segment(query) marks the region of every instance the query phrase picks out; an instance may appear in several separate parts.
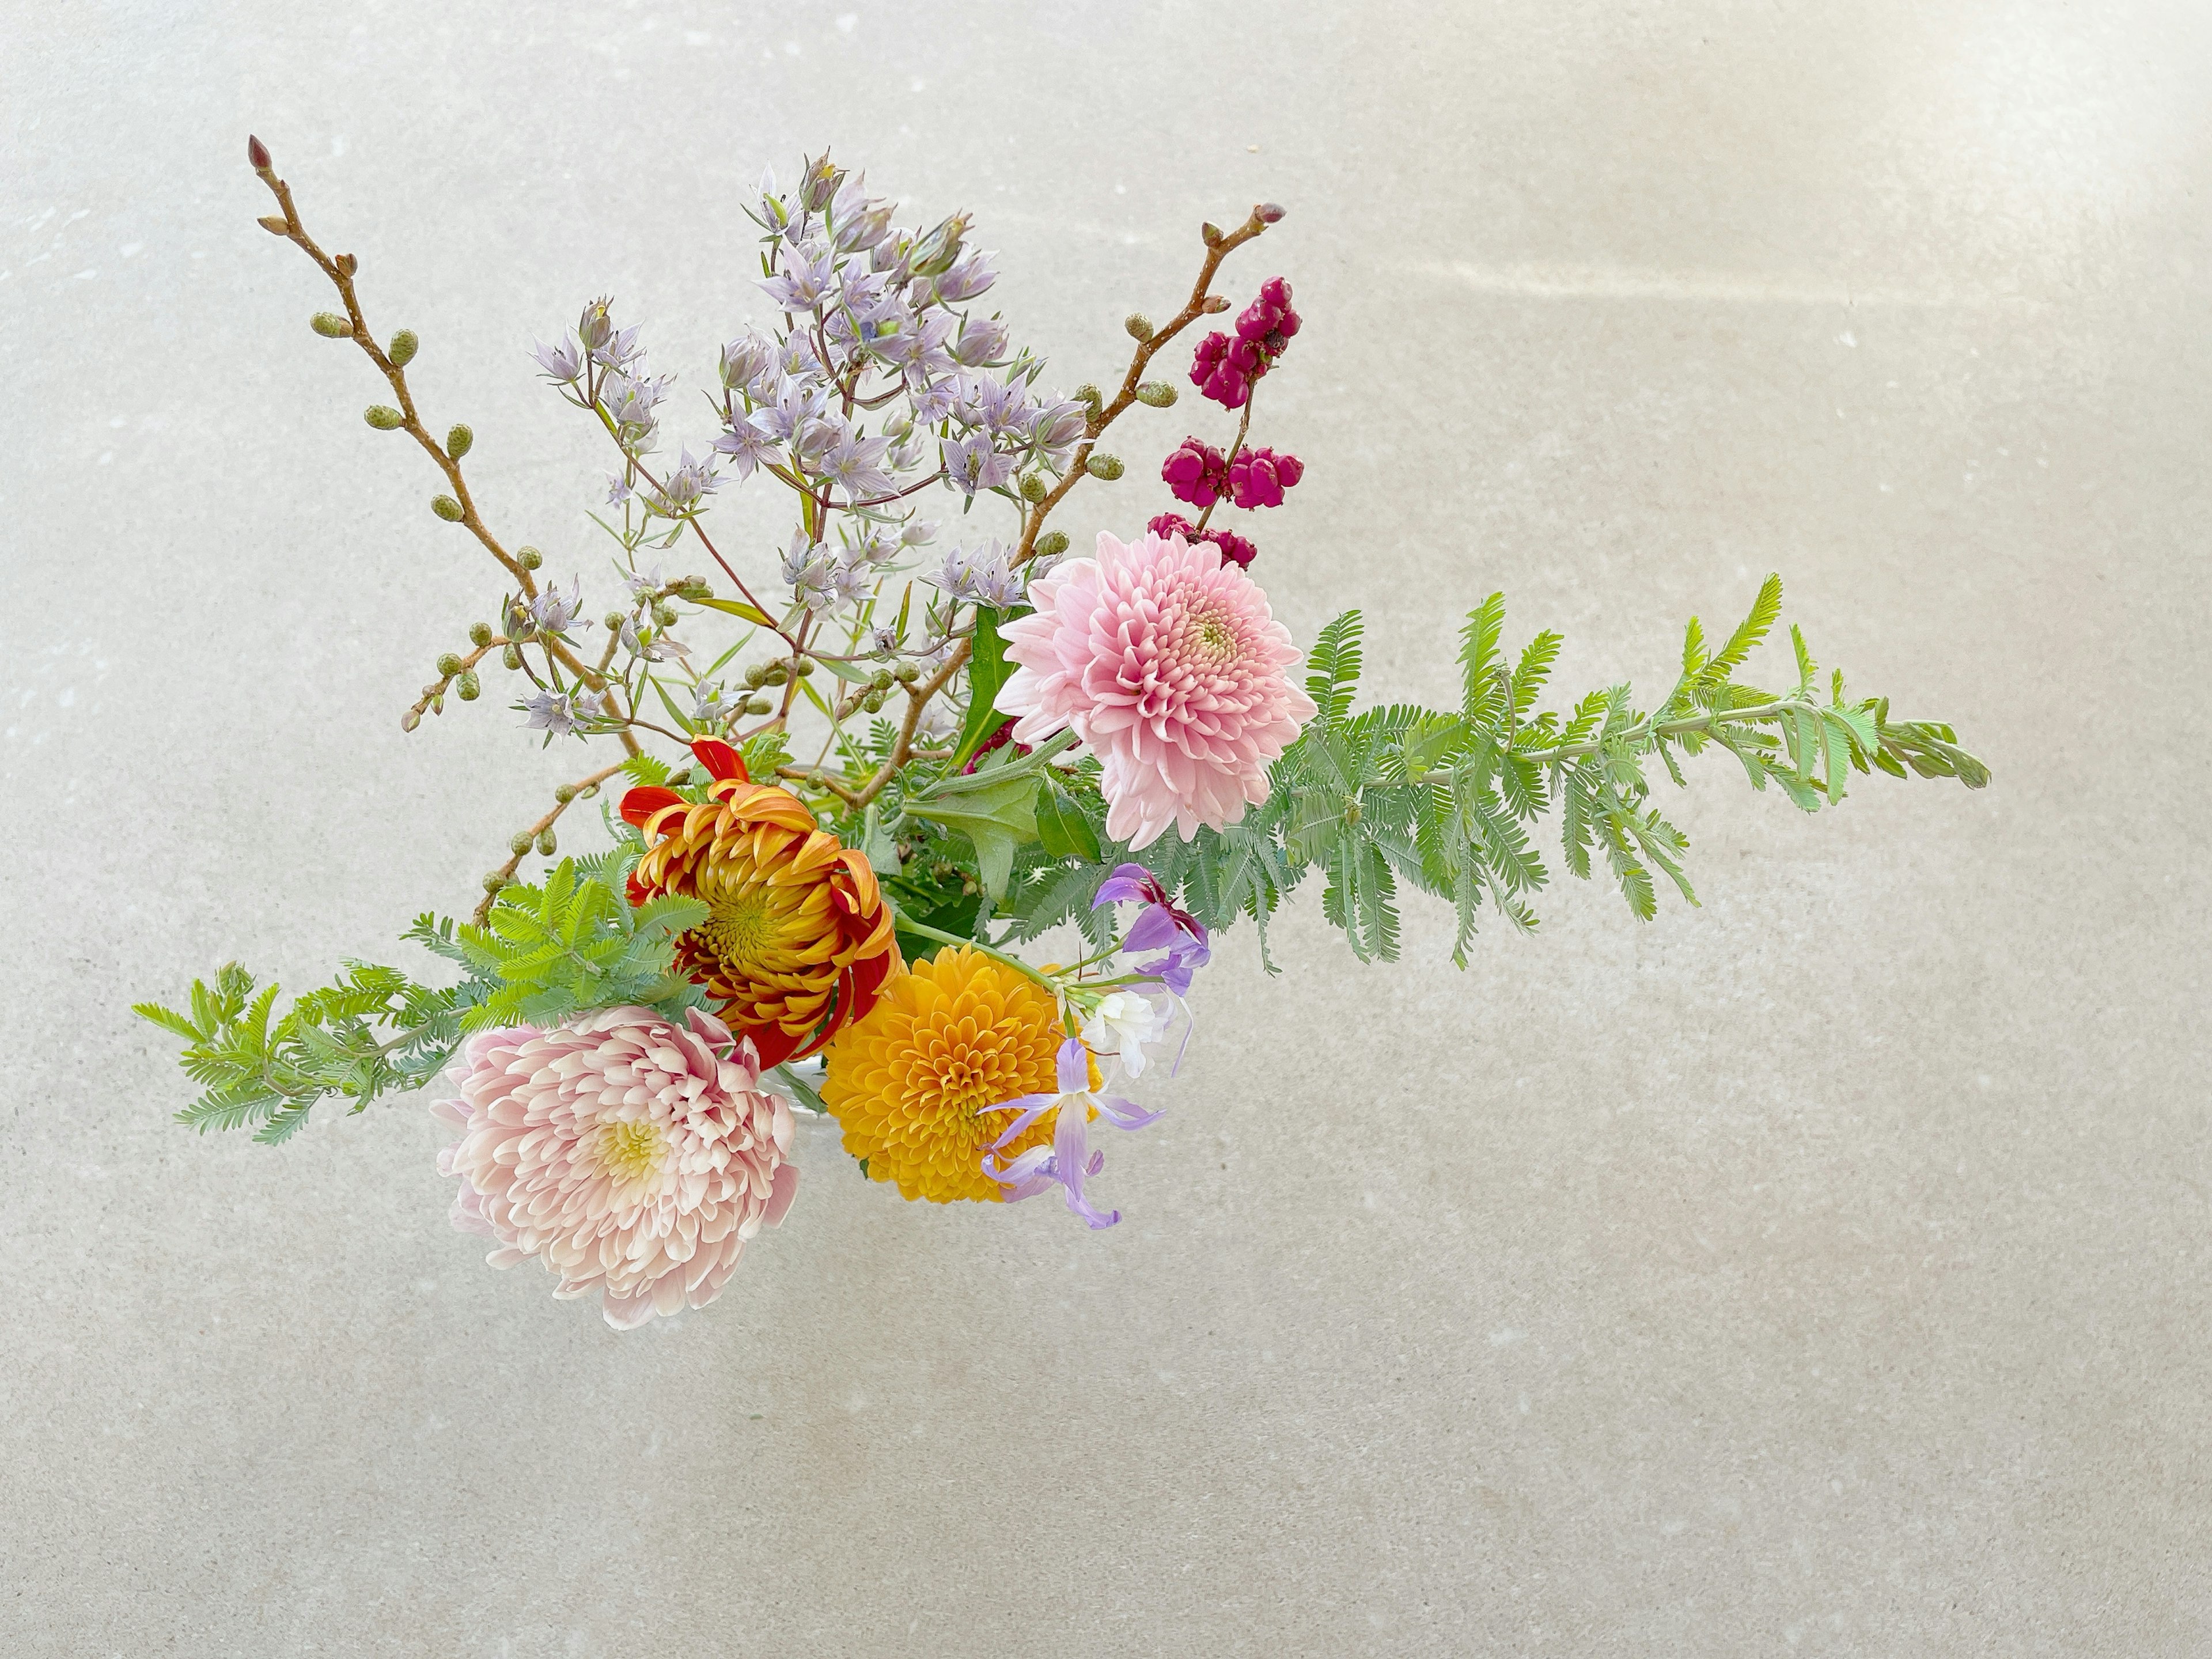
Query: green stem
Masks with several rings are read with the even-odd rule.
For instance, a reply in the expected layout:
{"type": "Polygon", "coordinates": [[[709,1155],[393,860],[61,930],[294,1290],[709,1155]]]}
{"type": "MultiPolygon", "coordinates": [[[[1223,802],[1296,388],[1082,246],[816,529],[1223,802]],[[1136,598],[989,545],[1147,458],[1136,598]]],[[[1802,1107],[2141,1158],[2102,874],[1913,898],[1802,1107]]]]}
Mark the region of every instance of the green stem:
{"type": "MultiPolygon", "coordinates": [[[[1649,738],[1662,738],[1708,730],[1721,722],[1769,720],[1799,710],[1820,715],[1820,708],[1812,702],[1786,698],[1744,708],[1708,712],[1699,715],[1656,723],[1647,717],[1611,741],[1634,742],[1649,738]]],[[[1601,738],[1580,744],[1510,751],[1515,758],[1524,758],[1548,764],[1600,753],[1607,739],[1601,738]]],[[[1416,781],[1425,784],[1449,782],[1454,774],[1447,769],[1424,774],[1416,781]]]]}
{"type": "Polygon", "coordinates": [[[1027,976],[1053,995],[1057,1003],[1060,988],[1039,971],[1025,963],[978,939],[964,938],[936,928],[895,910],[895,919],[897,928],[947,945],[972,949],[1027,976]]]}

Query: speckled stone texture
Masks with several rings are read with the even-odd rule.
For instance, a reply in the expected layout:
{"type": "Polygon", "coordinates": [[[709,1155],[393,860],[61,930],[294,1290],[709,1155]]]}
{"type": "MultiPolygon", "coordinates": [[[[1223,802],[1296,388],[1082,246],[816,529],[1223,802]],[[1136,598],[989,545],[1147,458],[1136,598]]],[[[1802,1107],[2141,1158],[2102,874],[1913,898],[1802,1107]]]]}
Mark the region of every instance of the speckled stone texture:
{"type": "MultiPolygon", "coordinates": [[[[2200,1655],[2212,1650],[2212,1184],[2203,1060],[2208,489],[2212,450],[2210,19],[2195,4],[870,5],[37,4],[0,5],[0,819],[7,838],[0,1177],[13,1320],[0,1364],[0,1651],[28,1656],[270,1655],[2200,1655]],[[1667,681],[1686,615],[1726,619],[1778,568],[1816,652],[1908,713],[1951,718],[1997,772],[1990,791],[1874,779],[1840,811],[1808,818],[1711,760],[1680,805],[1704,906],[1637,926],[1610,892],[1566,881],[1533,940],[1492,931],[1461,974],[1434,909],[1411,911],[1402,967],[1361,969],[1303,895],[1266,976],[1246,931],[1202,978],[1198,1037],[1160,1125],[1108,1148],[1121,1227],[1093,1237],[1051,1205],[945,1212],[902,1203],[813,1144],[798,1204],[710,1311],[623,1336],[450,1228],[420,1099],[322,1123],[281,1153],[179,1130],[170,1042],[124,1012],[232,955],[296,985],[391,941],[420,907],[457,908],[562,770],[491,696],[402,737],[398,714],[496,593],[489,563],[430,513],[422,458],[362,425],[369,370],[305,325],[328,298],[299,255],[257,229],[245,133],[263,135],[329,245],[358,251],[374,324],[422,332],[415,381],[433,418],[473,424],[475,488],[495,523],[606,586],[585,517],[605,457],[520,354],[607,289],[696,386],[719,339],[764,313],[738,201],[763,167],[825,142],[921,214],[971,204],[1007,272],[994,297],[1069,384],[1113,368],[1127,309],[1169,310],[1195,269],[1198,223],[1273,198],[1291,212],[1228,286],[1290,274],[1307,326],[1262,397],[1258,434],[1310,464],[1290,506],[1258,520],[1259,577],[1297,637],[1364,604],[1377,696],[1448,697],[1457,614],[1502,586],[1515,633],[1564,628],[1563,688],[1667,681]]],[[[1079,537],[1164,510],[1160,456],[1229,422],[1195,399],[1130,422],[1127,479],[1075,498],[1079,537]]],[[[731,540],[764,568],[775,522],[753,493],[726,511],[731,540]]]]}

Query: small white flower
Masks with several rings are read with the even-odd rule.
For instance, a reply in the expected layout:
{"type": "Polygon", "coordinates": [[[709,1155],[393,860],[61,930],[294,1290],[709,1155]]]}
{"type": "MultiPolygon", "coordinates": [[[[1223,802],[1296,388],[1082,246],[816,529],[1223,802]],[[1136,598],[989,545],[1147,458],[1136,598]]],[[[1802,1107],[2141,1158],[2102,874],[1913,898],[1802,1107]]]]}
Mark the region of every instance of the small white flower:
{"type": "Polygon", "coordinates": [[[1081,1029],[1084,1042],[1095,1054],[1117,1056],[1125,1074],[1133,1080],[1140,1075],[1147,1062],[1146,1048],[1162,1038],[1167,1021],[1154,1001],[1133,991],[1115,991],[1105,996],[1081,1029]]]}

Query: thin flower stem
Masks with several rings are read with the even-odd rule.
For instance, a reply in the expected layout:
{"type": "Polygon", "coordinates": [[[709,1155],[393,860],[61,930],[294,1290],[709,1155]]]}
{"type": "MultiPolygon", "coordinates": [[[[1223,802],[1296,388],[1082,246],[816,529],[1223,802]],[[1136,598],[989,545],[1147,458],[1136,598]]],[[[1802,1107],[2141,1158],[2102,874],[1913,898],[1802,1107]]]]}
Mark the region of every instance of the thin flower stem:
{"type": "MultiPolygon", "coordinates": [[[[333,258],[306,231],[287,182],[277,177],[271,166],[263,166],[255,172],[276,198],[282,210],[286,238],[307,253],[337,289],[351,326],[350,337],[384,376],[399,404],[403,428],[441,469],[463,512],[460,522],[508,572],[526,599],[537,597],[537,585],[519,558],[507,550],[480,518],[459,463],[430,433],[420,419],[402,366],[394,363],[368,328],[353,277],[358,264],[349,254],[333,258]]],[[[604,680],[562,647],[562,659],[595,690],[604,690],[604,680]]],[[[641,752],[635,739],[625,730],[619,738],[629,755],[641,752]]]]}
{"type": "MultiPolygon", "coordinates": [[[[1222,262],[1237,248],[1264,233],[1272,220],[1256,205],[1247,221],[1237,229],[1208,242],[1208,252],[1188,301],[1174,319],[1136,346],[1118,393],[1088,422],[1088,431],[1061,479],[1030,510],[1019,545],[1008,563],[1017,568],[1034,557],[1036,543],[1049,514],[1086,472],[1086,465],[1099,436],[1138,399],[1137,392],[1147,367],[1158,351],[1200,316],[1227,309],[1227,302],[1210,295],[1211,284],[1222,262]]],[[[1279,218],[1280,210],[1264,210],[1279,218]]]]}
{"type": "MultiPolygon", "coordinates": [[[[1552,764],[1597,754],[1609,742],[1635,742],[1648,738],[1662,738],[1708,731],[1723,723],[1768,721],[1796,712],[1821,714],[1818,703],[1794,698],[1784,698],[1750,707],[1712,711],[1673,720],[1656,722],[1648,717],[1609,739],[1602,737],[1578,744],[1511,750],[1513,757],[1552,764]]],[[[1413,781],[1423,785],[1449,782],[1454,775],[1449,769],[1425,773],[1413,781]]]]}
{"type": "MultiPolygon", "coordinates": [[[[1224,483],[1227,470],[1231,467],[1241,453],[1248,433],[1256,388],[1255,380],[1248,389],[1235,440],[1224,464],[1224,483]]],[[[1203,532],[1215,507],[1219,505],[1224,497],[1218,495],[1206,507],[1194,528],[1194,532],[1203,532]]]]}
{"type": "MultiPolygon", "coordinates": [[[[553,808],[525,831],[534,842],[537,837],[552,827],[569,805],[623,769],[620,762],[568,785],[572,793],[567,800],[557,799],[553,808]]],[[[513,879],[526,853],[514,853],[503,865],[492,873],[504,884],[513,879]]],[[[473,925],[483,926],[498,896],[497,890],[488,890],[471,917],[473,925]]]]}
{"type": "Polygon", "coordinates": [[[900,912],[896,916],[896,927],[946,945],[968,947],[1023,974],[1052,994],[1057,1002],[1060,995],[1060,988],[1038,970],[1017,957],[992,947],[980,939],[959,936],[933,927],[900,912]]]}

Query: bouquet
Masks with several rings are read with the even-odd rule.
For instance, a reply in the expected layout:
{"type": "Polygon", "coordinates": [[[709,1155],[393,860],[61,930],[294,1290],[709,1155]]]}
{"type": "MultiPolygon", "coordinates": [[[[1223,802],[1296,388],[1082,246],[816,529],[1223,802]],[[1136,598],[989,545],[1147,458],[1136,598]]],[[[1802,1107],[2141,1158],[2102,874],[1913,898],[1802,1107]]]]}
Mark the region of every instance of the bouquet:
{"type": "Polygon", "coordinates": [[[1741,677],[1780,617],[1774,576],[1724,638],[1688,623],[1675,683],[1648,707],[1623,683],[1545,708],[1557,633],[1506,649],[1502,596],[1475,603],[1457,630],[1458,706],[1358,706],[1362,618],[1341,614],[1303,651],[1267,605],[1262,542],[1304,474],[1295,453],[1252,441],[1254,409],[1303,328],[1286,277],[1218,293],[1225,263],[1284,216],[1263,204],[1231,230],[1205,225],[1196,281],[1171,316],[1128,315],[1129,358],[1118,384],[1047,390],[1044,366],[983,303],[997,273],[964,214],[914,228],[825,155],[758,188],[760,318],[723,347],[708,385],[714,428],[687,443],[663,431],[672,376],[651,370],[639,328],[599,299],[535,362],[608,446],[600,574],[507,541],[480,516],[464,476],[471,429],[434,430],[409,388],[417,335],[371,331],[352,254],[326,254],[258,138],[248,158],[276,206],[260,223],[312,258],[337,296],[313,331],[357,348],[389,388],[366,424],[410,440],[442,479],[429,511],[499,568],[497,596],[400,718],[410,732],[502,676],[501,701],[564,761],[562,781],[513,833],[467,921],[426,911],[404,937],[445,969],[416,972],[359,961],[279,1012],[279,988],[228,963],[178,1008],[137,1008],[179,1037],[198,1095],[179,1120],[283,1142],[331,1096],[352,1107],[441,1079],[455,1224],[490,1237],[496,1267],[535,1257],[620,1328],[714,1300],[751,1239],[793,1205],[797,1114],[827,1114],[862,1175],[912,1200],[1006,1202],[1056,1194],[1081,1222],[1102,1229],[1103,1134],[1158,1121],[1122,1092],[1181,1056],[1215,934],[1249,920],[1268,968],[1268,919],[1306,881],[1363,961],[1396,957],[1404,889],[1451,907],[1461,965],[1486,917],[1528,932],[1550,871],[1534,836],[1548,817],[1571,873],[1607,870],[1638,918],[1654,915],[1662,879],[1693,904],[1682,836],[1652,803],[1654,775],[1714,750],[1808,812],[1842,801],[1854,773],[1989,780],[1945,724],[1893,720],[1886,698],[1850,696],[1790,628],[1795,673],[1771,690],[1741,677]],[[1218,409],[1166,457],[1157,493],[1079,552],[1052,519],[1079,484],[1133,494],[1106,441],[1119,422],[1182,403],[1187,386],[1218,409]],[[793,528],[772,552],[718,543],[711,507],[738,487],[787,493],[793,528]],[[581,803],[596,803],[596,851],[561,850],[581,803]]]}

